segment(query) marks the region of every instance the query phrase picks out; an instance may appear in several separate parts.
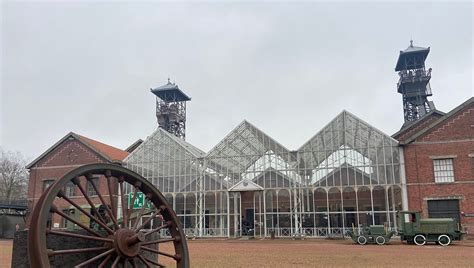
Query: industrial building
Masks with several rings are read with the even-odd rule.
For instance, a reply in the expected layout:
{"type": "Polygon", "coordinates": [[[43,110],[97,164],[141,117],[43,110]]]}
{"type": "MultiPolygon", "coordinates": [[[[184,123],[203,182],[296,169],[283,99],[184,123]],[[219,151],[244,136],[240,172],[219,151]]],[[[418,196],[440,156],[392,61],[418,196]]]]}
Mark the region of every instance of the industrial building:
{"type": "Polygon", "coordinates": [[[409,209],[416,211],[421,211],[424,217],[436,218],[441,217],[455,218],[471,236],[474,229],[474,97],[469,99],[446,114],[437,110],[433,110],[420,120],[404,128],[392,136],[400,141],[400,150],[404,153],[409,209]]]}
{"type": "MultiPolygon", "coordinates": [[[[83,165],[94,163],[120,163],[129,153],[129,151],[122,150],[103,143],[78,134],[70,132],[49,148],[26,167],[29,171],[28,198],[27,200],[30,213],[37,203],[44,191],[56,181],[72,170],[83,165]]],[[[66,196],[72,199],[84,208],[89,210],[92,208],[79,190],[73,183],[69,183],[64,190],[66,196]]],[[[66,201],[62,200],[58,200],[56,204],[61,211],[67,215],[78,219],[80,222],[89,224],[89,218],[78,211],[66,201]]],[[[54,228],[73,228],[72,223],[55,214],[47,224],[54,228]]],[[[92,185],[84,180],[81,184],[92,200],[98,206],[101,204],[92,185]]],[[[96,187],[101,191],[107,188],[107,183],[99,177],[92,179],[96,182],[96,187]]],[[[117,186],[115,183],[114,188],[113,198],[117,200],[117,186]]],[[[31,219],[31,213],[27,215],[26,227],[29,226],[31,219]]]]}
{"type": "MultiPolygon", "coordinates": [[[[391,136],[384,133],[347,111],[343,111],[311,138],[296,149],[287,148],[255,126],[245,120],[208,152],[204,152],[185,141],[185,102],[191,100],[174,84],[170,83],[152,90],[157,99],[157,119],[160,127],[145,140],[137,149],[124,159],[124,165],[147,178],[162,191],[179,216],[188,236],[204,237],[209,236],[236,237],[248,235],[263,237],[274,235],[281,237],[307,236],[314,237],[341,236],[347,229],[358,228],[364,224],[385,224],[388,228],[397,229],[396,211],[409,209],[423,211],[424,217],[454,217],[467,228],[473,224],[468,215],[474,215],[472,204],[474,188],[473,133],[472,99],[446,115],[436,109],[434,103],[428,98],[432,96],[430,83],[432,68],[426,69],[424,64],[431,48],[416,47],[411,40],[408,48],[400,52],[395,69],[400,76],[396,91],[402,95],[404,123],[400,131],[391,136]],[[455,126],[464,133],[459,136],[454,132],[443,140],[447,149],[425,158],[413,158],[412,147],[420,145],[418,139],[453,120],[454,115],[467,118],[455,126]],[[459,154],[454,180],[451,167],[451,177],[447,180],[432,179],[450,168],[445,163],[459,154]],[[432,175],[423,177],[426,183],[420,183],[418,177],[420,168],[432,175]],[[459,200],[468,213],[460,211],[459,200]],[[449,145],[461,140],[465,144],[449,145]]],[[[422,145],[428,148],[440,147],[429,143],[422,145]]]]}
{"type": "Polygon", "coordinates": [[[244,235],[269,236],[272,231],[278,236],[304,235],[309,236],[342,236],[344,229],[357,227],[361,224],[385,224],[396,229],[395,213],[402,208],[402,195],[403,179],[400,171],[402,167],[397,141],[348,112],[343,111],[297,150],[288,149],[247,121],[242,122],[211,150],[206,153],[163,129],[159,128],[124,160],[124,165],[148,179],[164,194],[180,218],[187,234],[193,236],[217,236],[232,237],[244,235]]]}
{"type": "MultiPolygon", "coordinates": [[[[409,47],[400,53],[395,69],[400,77],[396,90],[402,95],[404,124],[394,136],[384,133],[348,111],[342,111],[298,148],[288,148],[245,119],[210,150],[205,152],[186,141],[186,103],[192,99],[172,82],[150,90],[156,97],[156,115],[159,127],[144,140],[137,141],[124,151],[73,133],[67,135],[30,164],[29,208],[31,208],[47,185],[73,168],[84,164],[96,162],[118,162],[149,180],[161,191],[177,214],[188,237],[238,237],[245,236],[268,237],[342,237],[346,230],[359,228],[363,225],[383,224],[390,229],[397,230],[397,210],[420,210],[425,217],[454,217],[469,232],[474,226],[474,97],[447,113],[439,111],[430,99],[432,92],[430,85],[431,69],[425,70],[425,64],[430,48],[417,47],[411,42],[409,47]]],[[[65,191],[79,201],[82,197],[73,186],[65,191]]],[[[69,207],[63,207],[69,215],[80,218],[80,213],[69,207]]],[[[66,227],[67,222],[52,219],[52,226],[66,227]]],[[[80,203],[88,207],[83,199],[80,203]]]]}

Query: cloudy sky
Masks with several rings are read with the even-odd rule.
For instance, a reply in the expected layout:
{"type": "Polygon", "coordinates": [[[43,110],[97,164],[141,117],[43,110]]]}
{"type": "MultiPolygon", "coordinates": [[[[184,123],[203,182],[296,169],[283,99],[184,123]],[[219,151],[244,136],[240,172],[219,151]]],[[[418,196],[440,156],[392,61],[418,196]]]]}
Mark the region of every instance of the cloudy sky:
{"type": "Polygon", "coordinates": [[[416,46],[431,46],[431,51],[426,65],[433,68],[431,84],[437,109],[447,112],[473,95],[473,4],[445,2],[358,3],[350,2],[263,3],[247,2],[219,3],[120,2],[79,1],[67,3],[54,2],[1,2],[1,44],[0,145],[8,150],[20,151],[29,159],[35,158],[67,133],[72,131],[123,149],[139,138],[145,139],[157,126],[154,113],[155,99],[148,89],[165,84],[168,76],[193,99],[188,105],[187,140],[207,152],[245,118],[290,149],[296,149],[344,109],[349,111],[388,134],[396,132],[403,123],[402,100],[396,90],[397,74],[393,72],[399,51],[407,47],[412,37],[416,46]]]}

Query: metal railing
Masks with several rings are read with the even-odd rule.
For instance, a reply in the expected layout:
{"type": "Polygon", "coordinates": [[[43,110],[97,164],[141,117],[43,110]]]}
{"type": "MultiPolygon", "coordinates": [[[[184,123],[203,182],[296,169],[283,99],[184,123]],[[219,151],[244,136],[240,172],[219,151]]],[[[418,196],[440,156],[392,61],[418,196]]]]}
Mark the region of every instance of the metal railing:
{"type": "MultiPolygon", "coordinates": [[[[265,236],[270,237],[272,232],[274,231],[276,237],[285,238],[289,238],[297,236],[302,236],[310,238],[326,238],[330,237],[335,238],[342,238],[347,236],[346,232],[350,230],[356,233],[360,233],[363,227],[356,227],[352,228],[348,227],[310,227],[302,228],[302,233],[295,233],[293,229],[289,227],[280,228],[270,228],[266,230],[265,236]]],[[[196,228],[184,228],[184,232],[187,238],[206,237],[228,237],[228,232],[227,228],[204,228],[201,236],[196,228]]],[[[164,229],[160,231],[160,237],[170,237],[169,229],[164,229]]],[[[388,231],[398,231],[393,227],[388,227],[388,231]]],[[[239,237],[240,233],[236,236],[239,237]]]]}
{"type": "Polygon", "coordinates": [[[16,200],[6,199],[0,199],[0,208],[5,209],[11,209],[26,210],[27,208],[28,203],[27,199],[20,199],[16,200]]]}
{"type": "MultiPolygon", "coordinates": [[[[228,232],[227,228],[204,228],[200,237],[199,235],[199,231],[195,228],[184,228],[183,231],[187,238],[204,237],[226,237],[228,236],[228,232]]],[[[160,236],[163,237],[170,237],[170,233],[168,229],[163,229],[161,230],[160,231],[160,236]]]]}
{"type": "MultiPolygon", "coordinates": [[[[419,70],[406,72],[399,72],[399,76],[400,76],[399,80],[397,84],[397,88],[400,88],[401,84],[404,83],[410,82],[412,83],[424,81],[429,81],[431,77],[431,69],[428,70],[428,71],[420,69],[419,70]]],[[[426,94],[431,93],[429,89],[426,94]]]]}
{"type": "Polygon", "coordinates": [[[20,199],[16,200],[8,199],[0,199],[0,204],[16,205],[20,205],[27,206],[27,199],[20,199]]]}

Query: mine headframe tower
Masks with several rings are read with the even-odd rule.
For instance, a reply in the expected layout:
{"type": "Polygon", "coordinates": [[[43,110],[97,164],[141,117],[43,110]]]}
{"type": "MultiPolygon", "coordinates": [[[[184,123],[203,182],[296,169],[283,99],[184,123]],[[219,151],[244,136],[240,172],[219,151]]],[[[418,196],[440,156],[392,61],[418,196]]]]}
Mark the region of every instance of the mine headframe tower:
{"type": "Polygon", "coordinates": [[[403,104],[405,124],[418,120],[426,114],[435,109],[433,102],[427,99],[432,95],[431,88],[429,83],[431,76],[431,68],[425,71],[425,61],[431,48],[426,48],[413,46],[413,42],[411,39],[409,47],[400,53],[395,69],[398,73],[400,78],[397,84],[397,90],[403,97],[403,104]]]}
{"type": "Polygon", "coordinates": [[[170,82],[168,78],[168,83],[164,85],[150,90],[156,97],[156,115],[159,127],[180,138],[185,139],[186,117],[186,102],[192,99],[179,89],[178,85],[170,82]]]}

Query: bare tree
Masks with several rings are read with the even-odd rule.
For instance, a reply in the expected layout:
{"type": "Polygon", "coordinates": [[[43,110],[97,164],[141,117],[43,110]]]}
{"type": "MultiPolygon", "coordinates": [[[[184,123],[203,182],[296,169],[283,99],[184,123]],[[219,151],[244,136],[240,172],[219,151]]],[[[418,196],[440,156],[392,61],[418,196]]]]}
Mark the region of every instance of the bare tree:
{"type": "Polygon", "coordinates": [[[16,152],[5,151],[0,147],[0,199],[5,199],[10,200],[21,199],[26,198],[27,191],[28,177],[28,172],[26,169],[26,161],[20,153],[16,152]]]}

